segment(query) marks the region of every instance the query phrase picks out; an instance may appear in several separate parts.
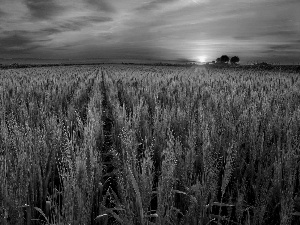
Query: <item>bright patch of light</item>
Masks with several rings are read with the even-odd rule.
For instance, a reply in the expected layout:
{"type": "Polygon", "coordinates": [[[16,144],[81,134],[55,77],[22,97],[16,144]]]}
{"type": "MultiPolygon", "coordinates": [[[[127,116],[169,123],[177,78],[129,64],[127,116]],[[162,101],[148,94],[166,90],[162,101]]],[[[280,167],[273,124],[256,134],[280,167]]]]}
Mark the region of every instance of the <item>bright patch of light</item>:
{"type": "Polygon", "coordinates": [[[208,57],[205,56],[201,56],[198,58],[199,62],[203,63],[206,62],[206,58],[208,57]]]}

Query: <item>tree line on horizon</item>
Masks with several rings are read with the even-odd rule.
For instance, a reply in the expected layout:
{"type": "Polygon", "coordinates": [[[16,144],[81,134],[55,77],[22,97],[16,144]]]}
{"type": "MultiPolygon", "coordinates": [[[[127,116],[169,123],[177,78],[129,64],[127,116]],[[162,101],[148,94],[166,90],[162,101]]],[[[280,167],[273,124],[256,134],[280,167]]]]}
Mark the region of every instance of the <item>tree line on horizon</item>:
{"type": "Polygon", "coordinates": [[[234,56],[230,58],[228,58],[230,57],[226,55],[222,55],[222,56],[216,59],[217,60],[212,62],[217,63],[226,63],[230,62],[231,64],[235,64],[239,63],[240,59],[238,56],[234,56]]]}

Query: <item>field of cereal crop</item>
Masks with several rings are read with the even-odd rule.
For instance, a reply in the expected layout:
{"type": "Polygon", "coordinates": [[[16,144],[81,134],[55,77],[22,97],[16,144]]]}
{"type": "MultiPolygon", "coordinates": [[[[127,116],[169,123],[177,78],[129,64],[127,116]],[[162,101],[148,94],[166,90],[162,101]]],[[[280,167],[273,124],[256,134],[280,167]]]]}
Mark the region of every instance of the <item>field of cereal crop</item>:
{"type": "Polygon", "coordinates": [[[107,224],[142,225],[189,224],[193,225],[222,224],[260,225],[265,224],[299,224],[300,206],[299,162],[300,158],[300,77],[298,73],[269,71],[263,69],[249,70],[226,68],[182,67],[127,65],[105,65],[97,66],[42,67],[0,70],[0,224],[107,224]]]}

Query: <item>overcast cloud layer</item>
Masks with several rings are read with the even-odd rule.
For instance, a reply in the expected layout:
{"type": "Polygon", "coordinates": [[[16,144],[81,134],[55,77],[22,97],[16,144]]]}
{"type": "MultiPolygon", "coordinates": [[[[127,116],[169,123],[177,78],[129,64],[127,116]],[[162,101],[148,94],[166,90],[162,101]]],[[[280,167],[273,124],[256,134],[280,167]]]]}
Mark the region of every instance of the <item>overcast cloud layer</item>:
{"type": "Polygon", "coordinates": [[[153,0],[42,0],[1,0],[0,9],[0,58],[44,58],[77,59],[82,60],[95,58],[110,59],[176,60],[180,59],[189,60],[197,60],[206,56],[208,61],[215,59],[223,54],[231,56],[238,55],[244,63],[257,60],[262,61],[288,63],[300,63],[300,0],[153,0]]]}

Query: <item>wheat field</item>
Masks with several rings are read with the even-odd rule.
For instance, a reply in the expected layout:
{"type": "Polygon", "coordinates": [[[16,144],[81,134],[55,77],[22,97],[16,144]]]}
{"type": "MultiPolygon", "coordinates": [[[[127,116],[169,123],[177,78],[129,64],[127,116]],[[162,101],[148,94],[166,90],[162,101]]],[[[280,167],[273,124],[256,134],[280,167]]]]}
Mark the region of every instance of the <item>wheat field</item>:
{"type": "Polygon", "coordinates": [[[298,73],[258,70],[238,70],[227,68],[183,67],[126,65],[47,67],[0,70],[0,223],[4,225],[11,224],[99,224],[146,225],[185,224],[192,225],[235,224],[240,225],[299,224],[300,208],[299,185],[300,135],[300,77],[298,73]]]}

